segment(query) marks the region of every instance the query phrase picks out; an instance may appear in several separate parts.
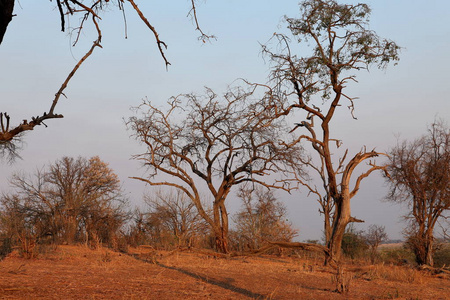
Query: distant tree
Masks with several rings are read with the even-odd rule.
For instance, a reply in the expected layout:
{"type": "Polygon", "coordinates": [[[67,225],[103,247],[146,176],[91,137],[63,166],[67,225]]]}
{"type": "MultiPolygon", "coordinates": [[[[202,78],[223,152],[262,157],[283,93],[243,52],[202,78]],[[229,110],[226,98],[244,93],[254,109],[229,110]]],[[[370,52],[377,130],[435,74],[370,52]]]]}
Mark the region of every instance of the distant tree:
{"type": "Polygon", "coordinates": [[[167,113],[146,102],[137,109],[144,114],[140,117],[131,117],[128,124],[134,133],[134,137],[147,147],[147,151],[134,157],[150,169],[149,178],[133,177],[154,186],[170,186],[180,190],[194,203],[199,213],[209,225],[215,237],[217,250],[223,252],[228,252],[228,242],[229,220],[226,204],[226,200],[233,187],[246,182],[250,182],[271,188],[291,190],[289,176],[300,170],[299,158],[302,152],[298,142],[292,141],[290,145],[280,143],[282,137],[287,139],[285,123],[280,119],[274,121],[267,108],[266,99],[253,100],[255,89],[231,88],[222,98],[208,88],[204,97],[192,94],[175,97],[170,100],[167,113]],[[200,191],[205,186],[212,199],[212,216],[207,213],[201,200],[200,191]],[[272,174],[275,182],[266,183],[263,179],[272,174]],[[281,180],[279,175],[286,175],[286,179],[281,180]]]}
{"type": "Polygon", "coordinates": [[[136,208],[135,210],[130,213],[130,222],[124,234],[127,239],[127,244],[133,247],[136,247],[140,245],[146,245],[149,241],[147,233],[147,229],[145,217],[145,213],[140,208],[136,208]]]}
{"type": "Polygon", "coordinates": [[[359,190],[362,180],[373,172],[385,168],[376,164],[372,159],[383,154],[374,150],[368,151],[364,148],[349,159],[348,148],[339,156],[339,148],[343,143],[332,135],[332,121],[337,110],[346,105],[354,118],[355,99],[344,92],[349,82],[356,81],[355,71],[367,70],[374,65],[384,69],[390,62],[398,60],[399,47],[392,41],[382,39],[373,31],[367,28],[371,9],[365,4],[342,4],[332,0],[308,0],[300,3],[300,18],[285,18],[291,35],[276,33],[271,41],[277,43],[276,51],[271,50],[270,44],[263,46],[263,52],[271,59],[273,66],[271,76],[275,94],[272,98],[275,114],[280,115],[288,115],[298,112],[303,120],[291,131],[303,130],[297,140],[304,141],[310,145],[315,156],[310,157],[302,163],[318,176],[319,180],[318,184],[314,183],[310,177],[297,178],[308,189],[310,194],[315,196],[321,207],[320,213],[324,215],[324,228],[327,251],[327,261],[340,259],[342,241],[346,227],[350,222],[362,222],[351,215],[351,200],[359,190]],[[354,177],[355,169],[367,160],[369,165],[363,174],[354,177]],[[303,57],[294,53],[299,47],[290,41],[301,43],[303,57]]]}
{"type": "Polygon", "coordinates": [[[411,142],[404,141],[400,143],[390,151],[387,180],[390,185],[390,191],[387,197],[390,201],[407,203],[410,210],[406,218],[410,223],[405,231],[408,238],[408,243],[415,254],[417,263],[433,266],[434,238],[434,230],[436,224],[441,218],[445,218],[450,208],[450,128],[442,121],[435,121],[428,129],[428,134],[421,137],[411,142]]]}
{"type": "MultiPolygon", "coordinates": [[[[101,21],[104,14],[114,9],[122,11],[124,16],[125,28],[126,30],[126,22],[125,7],[127,2],[132,9],[153,34],[160,53],[167,67],[170,63],[166,57],[164,52],[167,47],[166,43],[160,39],[158,32],[139,8],[134,0],[88,0],[84,1],[68,0],[55,0],[55,11],[59,12],[60,26],[62,31],[70,29],[75,37],[73,44],[75,46],[88,28],[93,28],[97,37],[86,53],[78,62],[70,72],[55,95],[48,110],[41,115],[31,116],[29,120],[24,120],[18,125],[12,127],[10,123],[10,116],[5,112],[0,114],[0,119],[1,123],[0,132],[0,152],[3,156],[8,155],[13,158],[17,156],[17,145],[20,135],[26,131],[32,130],[35,126],[43,124],[44,121],[57,118],[63,118],[63,115],[55,112],[56,106],[61,96],[65,96],[64,92],[72,78],[87,58],[89,58],[97,47],[101,47],[102,35],[101,21]],[[78,24],[76,28],[69,28],[70,24],[78,24]],[[89,21],[92,26],[87,26],[89,21]]],[[[13,12],[15,0],[0,0],[0,44],[2,43],[8,24],[12,21],[14,16],[13,12]]],[[[196,0],[190,0],[191,8],[188,15],[192,17],[195,27],[200,33],[199,39],[205,41],[215,36],[206,35],[200,28],[198,23],[196,9],[196,0]]]]}
{"type": "Polygon", "coordinates": [[[97,156],[90,159],[64,157],[50,165],[48,169],[39,170],[31,178],[23,174],[17,174],[12,177],[11,184],[15,189],[14,193],[2,195],[1,199],[3,220],[8,220],[1,226],[14,234],[19,234],[24,230],[38,238],[50,236],[56,241],[64,241],[70,243],[92,240],[96,241],[101,240],[108,242],[122,225],[126,214],[121,210],[124,200],[117,175],[102,161],[97,156]]]}
{"type": "Polygon", "coordinates": [[[207,236],[209,231],[204,219],[198,213],[193,202],[192,203],[182,191],[178,190],[174,193],[173,191],[165,193],[161,191],[146,195],[144,199],[149,209],[145,214],[145,224],[149,227],[160,227],[156,229],[161,235],[161,232],[167,232],[176,242],[176,246],[192,246],[195,240],[203,239],[207,236]]]}
{"type": "Polygon", "coordinates": [[[388,237],[384,226],[374,225],[370,225],[367,232],[364,235],[365,240],[369,247],[372,263],[375,260],[378,247],[381,243],[387,241],[388,237]]]}
{"type": "Polygon", "coordinates": [[[275,197],[272,192],[260,187],[255,189],[241,187],[238,194],[243,204],[242,209],[236,214],[235,219],[237,235],[238,241],[243,244],[241,248],[253,250],[260,248],[268,241],[286,242],[290,242],[298,233],[286,219],[287,211],[285,206],[279,201],[275,197]]]}

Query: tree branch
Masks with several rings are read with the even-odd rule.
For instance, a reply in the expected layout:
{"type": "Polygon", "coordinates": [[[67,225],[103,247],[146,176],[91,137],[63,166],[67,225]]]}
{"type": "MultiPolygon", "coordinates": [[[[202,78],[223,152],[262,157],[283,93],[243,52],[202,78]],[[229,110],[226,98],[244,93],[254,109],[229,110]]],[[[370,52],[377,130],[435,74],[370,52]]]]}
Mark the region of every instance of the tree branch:
{"type": "Polygon", "coordinates": [[[138,7],[134,1],[135,0],[126,0],[130,3],[141,19],[153,33],[156,40],[159,51],[165,62],[166,68],[170,65],[171,65],[169,61],[168,61],[166,57],[163,49],[162,47],[163,45],[165,49],[167,49],[167,45],[162,41],[160,40],[159,35],[155,28],[151,25],[147,18],[146,18],[142,12],[138,7]]]}

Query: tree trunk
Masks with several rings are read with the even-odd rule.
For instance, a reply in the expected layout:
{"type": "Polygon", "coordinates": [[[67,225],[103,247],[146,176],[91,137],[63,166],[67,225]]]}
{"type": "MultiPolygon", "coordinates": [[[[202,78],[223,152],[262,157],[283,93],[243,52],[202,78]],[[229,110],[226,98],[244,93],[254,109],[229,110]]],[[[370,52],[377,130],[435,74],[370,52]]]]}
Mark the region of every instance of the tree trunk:
{"type": "Polygon", "coordinates": [[[425,250],[426,248],[425,264],[429,266],[433,267],[434,261],[433,262],[434,246],[434,240],[433,231],[429,228],[426,232],[425,243],[426,241],[425,250]]]}
{"type": "Polygon", "coordinates": [[[74,244],[76,241],[76,236],[78,229],[78,222],[76,217],[75,216],[71,216],[69,215],[65,221],[64,228],[65,226],[64,238],[66,243],[67,242],[69,244],[74,244]]]}
{"type": "Polygon", "coordinates": [[[325,259],[325,265],[327,265],[333,260],[337,262],[341,259],[341,250],[343,237],[347,226],[350,221],[350,197],[340,195],[338,200],[336,198],[335,205],[335,215],[333,219],[332,230],[331,236],[329,241],[327,245],[329,252],[325,259]]]}
{"type": "Polygon", "coordinates": [[[331,212],[327,210],[324,206],[323,210],[324,218],[324,225],[325,245],[328,245],[330,241],[332,233],[331,222],[330,215],[331,217],[331,212]]]}
{"type": "Polygon", "coordinates": [[[14,4],[15,0],[0,0],[0,44],[2,43],[4,35],[5,35],[7,28],[7,27],[12,19],[13,15],[14,4]]]}
{"type": "Polygon", "coordinates": [[[416,239],[412,244],[414,254],[415,254],[416,263],[419,265],[424,265],[433,266],[434,263],[433,258],[433,237],[427,237],[419,236],[419,235],[414,239],[416,239]]]}
{"type": "Polygon", "coordinates": [[[223,253],[227,253],[229,252],[228,247],[228,239],[222,230],[222,233],[217,234],[215,238],[216,240],[216,247],[218,252],[223,253]]]}
{"type": "Polygon", "coordinates": [[[425,264],[431,266],[432,268],[434,264],[433,255],[433,245],[432,240],[427,246],[426,257],[425,264]]]}
{"type": "Polygon", "coordinates": [[[214,231],[217,251],[223,253],[228,253],[228,215],[223,201],[216,201],[213,206],[214,218],[214,231]]]}
{"type": "Polygon", "coordinates": [[[331,260],[339,261],[340,260],[341,252],[342,242],[346,227],[347,224],[340,219],[339,219],[336,225],[334,226],[332,235],[328,244],[329,253],[330,254],[326,255],[325,261],[325,265],[329,264],[331,260]]]}

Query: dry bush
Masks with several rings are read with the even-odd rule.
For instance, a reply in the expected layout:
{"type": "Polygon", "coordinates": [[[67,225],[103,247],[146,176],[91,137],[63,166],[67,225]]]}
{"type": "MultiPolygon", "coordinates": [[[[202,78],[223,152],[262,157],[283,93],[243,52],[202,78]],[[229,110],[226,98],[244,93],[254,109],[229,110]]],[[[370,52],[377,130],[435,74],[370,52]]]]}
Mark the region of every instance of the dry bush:
{"type": "MultiPolygon", "coordinates": [[[[268,241],[285,242],[290,242],[294,237],[298,235],[298,230],[292,227],[292,224],[287,219],[287,210],[283,203],[278,200],[272,191],[259,187],[253,188],[245,187],[241,187],[237,196],[242,200],[242,205],[241,210],[236,213],[233,220],[236,224],[236,230],[230,233],[230,244],[232,244],[232,248],[238,251],[245,251],[258,249],[264,246],[268,241]]],[[[280,247],[281,250],[277,249],[278,254],[283,251],[280,247]]],[[[268,253],[274,254],[274,252],[269,251],[268,253]]]]}
{"type": "Polygon", "coordinates": [[[407,264],[412,264],[415,260],[414,253],[409,249],[405,247],[398,247],[396,248],[388,249],[384,249],[379,252],[379,257],[382,263],[387,264],[394,264],[398,265],[407,264]]]}
{"type": "Polygon", "coordinates": [[[196,210],[195,206],[186,195],[179,191],[173,192],[166,192],[162,190],[158,190],[150,195],[145,195],[144,199],[147,206],[143,211],[136,209],[131,215],[132,221],[127,230],[121,232],[121,234],[130,246],[135,247],[142,245],[151,245],[156,248],[162,250],[172,250],[178,247],[208,247],[207,242],[210,232],[207,224],[196,210]]]}
{"type": "Polygon", "coordinates": [[[19,236],[19,254],[24,258],[29,259],[36,258],[38,255],[38,248],[36,247],[37,243],[37,239],[35,236],[28,234],[24,233],[19,236]]]}
{"type": "Polygon", "coordinates": [[[419,284],[423,284],[427,281],[427,277],[421,272],[416,269],[410,267],[389,265],[379,264],[381,265],[375,265],[375,267],[370,269],[367,274],[368,278],[372,280],[375,279],[383,279],[389,281],[419,284]]]}

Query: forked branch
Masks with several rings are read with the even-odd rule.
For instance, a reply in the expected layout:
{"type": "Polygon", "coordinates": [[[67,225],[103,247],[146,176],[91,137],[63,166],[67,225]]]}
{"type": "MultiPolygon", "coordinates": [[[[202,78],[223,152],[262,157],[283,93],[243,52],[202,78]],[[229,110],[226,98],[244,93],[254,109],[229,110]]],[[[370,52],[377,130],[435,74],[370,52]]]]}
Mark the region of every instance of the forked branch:
{"type": "Polygon", "coordinates": [[[191,15],[196,27],[195,29],[200,32],[201,35],[200,35],[198,39],[202,41],[204,43],[209,40],[211,39],[215,39],[217,38],[213,35],[208,35],[204,33],[199,25],[197,15],[196,9],[195,0],[191,0],[191,9],[189,12],[188,16],[191,15]]]}

